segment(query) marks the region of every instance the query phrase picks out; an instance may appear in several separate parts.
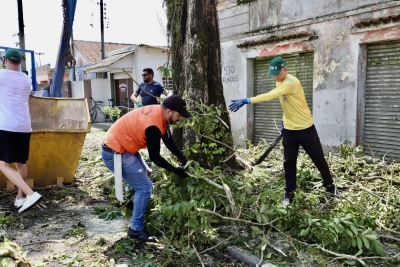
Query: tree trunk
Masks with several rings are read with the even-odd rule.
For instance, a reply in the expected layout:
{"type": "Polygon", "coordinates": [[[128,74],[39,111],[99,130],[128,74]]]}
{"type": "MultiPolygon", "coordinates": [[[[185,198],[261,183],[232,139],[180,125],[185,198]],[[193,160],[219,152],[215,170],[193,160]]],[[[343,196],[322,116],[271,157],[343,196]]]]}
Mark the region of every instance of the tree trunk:
{"type": "MultiPolygon", "coordinates": [[[[224,138],[226,146],[233,147],[233,140],[231,132],[230,121],[223,92],[223,87],[221,77],[221,65],[220,42],[217,11],[215,0],[166,0],[167,7],[168,29],[171,39],[172,68],[176,73],[176,77],[174,81],[174,92],[180,95],[184,95],[191,110],[199,112],[199,103],[202,102],[207,106],[213,105],[222,107],[221,118],[229,128],[225,128],[228,139],[224,138]]],[[[184,131],[174,131],[174,138],[181,146],[186,145],[191,146],[196,143],[208,142],[210,141],[200,136],[194,131],[189,129],[184,131]]],[[[216,166],[234,152],[225,146],[225,152],[217,157],[211,163],[206,159],[204,154],[199,151],[196,159],[201,163],[206,163],[212,167],[216,166]]],[[[235,160],[229,162],[230,167],[238,168],[235,160]]]]}

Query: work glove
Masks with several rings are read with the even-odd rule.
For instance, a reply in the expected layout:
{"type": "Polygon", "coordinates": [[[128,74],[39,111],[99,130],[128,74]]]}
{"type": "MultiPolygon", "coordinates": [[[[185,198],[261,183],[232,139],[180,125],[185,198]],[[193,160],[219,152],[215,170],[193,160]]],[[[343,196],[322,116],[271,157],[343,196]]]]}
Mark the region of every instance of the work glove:
{"type": "Polygon", "coordinates": [[[137,107],[143,107],[143,104],[139,102],[136,102],[137,107]]]}
{"type": "Polygon", "coordinates": [[[174,173],[175,173],[181,178],[186,178],[187,176],[187,174],[185,172],[183,167],[176,167],[174,173]]]}
{"type": "Polygon", "coordinates": [[[188,161],[185,155],[181,155],[183,156],[179,157],[179,161],[181,162],[182,166],[186,166],[186,165],[188,161]]]}
{"type": "Polygon", "coordinates": [[[250,99],[248,98],[244,98],[246,99],[238,99],[230,101],[232,102],[229,106],[229,110],[235,112],[239,110],[243,105],[247,104],[251,104],[250,99]]]}

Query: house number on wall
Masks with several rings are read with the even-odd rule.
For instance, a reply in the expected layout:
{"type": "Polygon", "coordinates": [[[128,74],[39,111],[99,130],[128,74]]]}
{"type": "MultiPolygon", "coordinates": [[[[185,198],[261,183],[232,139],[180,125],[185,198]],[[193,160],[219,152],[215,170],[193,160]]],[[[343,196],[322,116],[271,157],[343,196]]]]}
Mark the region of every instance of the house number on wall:
{"type": "Polygon", "coordinates": [[[238,75],[234,75],[235,69],[236,68],[232,65],[233,66],[226,66],[223,68],[224,72],[224,77],[222,78],[222,82],[225,83],[229,83],[236,82],[240,79],[238,79],[238,75]]]}

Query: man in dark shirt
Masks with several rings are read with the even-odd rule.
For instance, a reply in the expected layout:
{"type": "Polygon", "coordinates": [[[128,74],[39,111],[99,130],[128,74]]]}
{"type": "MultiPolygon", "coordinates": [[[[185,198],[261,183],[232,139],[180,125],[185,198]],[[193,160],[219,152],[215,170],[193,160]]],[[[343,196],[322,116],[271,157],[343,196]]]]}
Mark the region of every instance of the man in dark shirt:
{"type": "Polygon", "coordinates": [[[166,96],[168,95],[168,91],[158,82],[153,80],[154,76],[154,71],[150,68],[145,68],[142,75],[143,81],[139,86],[139,88],[132,94],[131,99],[138,107],[155,104],[159,104],[156,97],[160,97],[162,93],[166,96]],[[137,98],[140,94],[142,101],[143,102],[139,102],[137,98]]]}

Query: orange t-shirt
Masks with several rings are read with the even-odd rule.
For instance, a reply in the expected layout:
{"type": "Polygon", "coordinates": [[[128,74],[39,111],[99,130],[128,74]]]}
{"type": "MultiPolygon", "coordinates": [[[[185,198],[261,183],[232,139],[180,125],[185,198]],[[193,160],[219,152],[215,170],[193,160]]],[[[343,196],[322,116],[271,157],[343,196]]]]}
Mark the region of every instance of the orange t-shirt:
{"type": "Polygon", "coordinates": [[[106,134],[104,142],[108,147],[119,153],[128,152],[135,155],[140,149],[147,147],[145,132],[146,129],[151,126],[156,126],[161,131],[161,135],[164,135],[166,131],[166,125],[163,114],[161,105],[150,105],[131,111],[123,116],[112,125],[106,134]]]}

